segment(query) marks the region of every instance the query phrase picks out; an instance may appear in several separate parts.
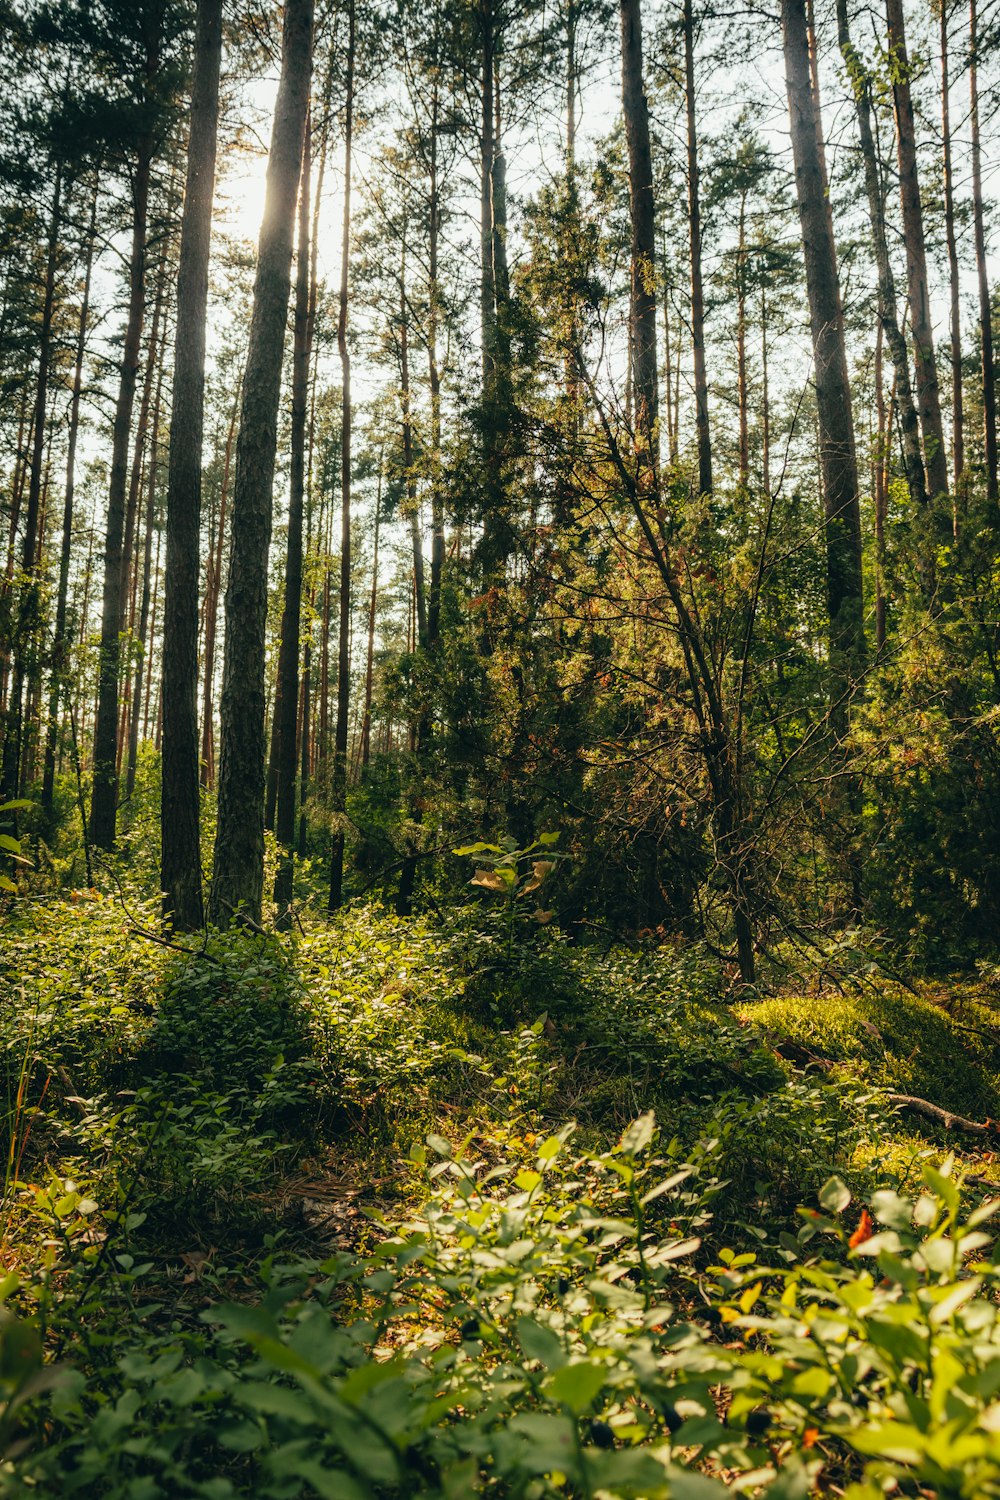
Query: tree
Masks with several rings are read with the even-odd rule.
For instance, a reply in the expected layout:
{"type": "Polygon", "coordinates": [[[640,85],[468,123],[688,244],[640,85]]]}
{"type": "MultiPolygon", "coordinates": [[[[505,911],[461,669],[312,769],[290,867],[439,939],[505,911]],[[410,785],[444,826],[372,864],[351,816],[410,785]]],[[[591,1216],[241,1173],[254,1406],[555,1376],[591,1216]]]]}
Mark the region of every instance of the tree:
{"type": "Polygon", "coordinates": [[[290,927],[294,864],[293,845],[295,836],[299,659],[302,600],[303,532],[306,468],[306,432],[310,358],[310,218],[311,126],[307,115],[299,197],[299,210],[292,380],[290,492],[286,555],[284,607],[282,615],[279,660],[279,705],[276,832],[281,848],[273,892],[279,927],[290,927]]]}
{"type": "Polygon", "coordinates": [[[860,510],[851,395],[847,364],[844,322],[819,114],[811,76],[805,0],[782,0],[781,13],[793,156],[810,314],[826,527],[827,588],[830,629],[830,687],[831,721],[835,736],[841,740],[847,731],[849,705],[860,681],[865,659],[860,510]]]}
{"type": "Polygon", "coordinates": [[[217,925],[227,926],[235,916],[260,922],[263,894],[265,741],[264,718],[264,665],[268,558],[282,360],[289,298],[293,232],[311,76],[313,0],[288,0],[284,14],[281,72],[270,145],[264,215],[260,233],[249,346],[243,385],[233,487],[232,552],[225,610],[226,634],[220,712],[220,756],[217,830],[209,915],[217,925]]]}
{"type": "Polygon", "coordinates": [[[937,502],[948,494],[948,478],[931,315],[931,304],[918,173],[914,115],[910,84],[910,65],[907,53],[902,0],[886,0],[890,61],[896,130],[900,193],[906,254],[911,332],[914,345],[918,411],[923,439],[924,461],[928,499],[937,502]]]}
{"type": "Polygon", "coordinates": [[[348,0],[348,39],[346,61],[346,88],[344,138],[344,194],[337,341],[342,371],[340,581],[338,623],[337,702],[332,783],[332,809],[335,821],[330,860],[329,912],[335,912],[342,904],[347,790],[350,700],[350,636],[352,593],[351,563],[352,427],[351,364],[348,337],[353,129],[355,97],[356,27],[355,0],[348,0]]]}
{"type": "Polygon", "coordinates": [[[128,264],[128,305],[113,426],[104,560],[98,702],[93,741],[93,785],[89,837],[95,846],[109,851],[115,843],[118,797],[117,751],[118,747],[121,638],[124,616],[122,583],[128,480],[128,455],[145,311],[147,232],[153,164],[169,117],[176,85],[176,72],[167,64],[179,17],[168,13],[168,0],[144,0],[133,6],[122,0],[105,0],[92,17],[91,46],[104,51],[109,70],[121,64],[110,60],[117,53],[116,33],[130,42],[136,105],[128,98],[121,107],[125,123],[133,123],[132,107],[138,107],[131,171],[131,246],[128,264]]]}
{"type": "Polygon", "coordinates": [[[198,0],[186,187],[179,260],[167,498],[162,677],[163,729],[161,815],[161,878],[166,922],[179,931],[191,930],[202,925],[197,693],[198,683],[198,599],[200,564],[201,482],[204,407],[206,316],[217,137],[222,39],[222,0],[198,0]]]}

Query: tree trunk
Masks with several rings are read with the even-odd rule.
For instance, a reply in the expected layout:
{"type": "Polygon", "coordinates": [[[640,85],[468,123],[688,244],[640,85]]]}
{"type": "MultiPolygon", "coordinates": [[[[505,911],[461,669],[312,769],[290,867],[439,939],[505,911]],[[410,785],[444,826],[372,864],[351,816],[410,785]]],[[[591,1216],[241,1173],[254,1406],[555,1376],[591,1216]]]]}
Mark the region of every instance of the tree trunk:
{"type": "Polygon", "coordinates": [[[737,375],[739,430],[739,486],[745,492],[749,483],[749,439],[746,304],[746,265],[747,259],[745,229],[746,191],[741,193],[739,214],[737,258],[737,375]]]}
{"type": "Polygon", "coordinates": [[[495,148],[493,130],[494,38],[493,0],[479,0],[479,17],[481,36],[480,206],[481,210],[480,239],[480,294],[483,396],[487,397],[495,370],[496,290],[494,259],[493,165],[495,148]]]}
{"type": "Polygon", "coordinates": [[[362,769],[368,766],[370,758],[371,724],[371,713],[373,693],[373,679],[375,632],[378,591],[378,575],[382,474],[382,465],[380,460],[378,491],[376,498],[371,591],[369,609],[364,696],[364,709],[361,732],[360,761],[362,769]]]}
{"type": "Polygon", "coordinates": [[[956,496],[960,488],[965,463],[961,333],[960,278],[954,208],[948,38],[949,0],[940,0],[940,38],[944,207],[946,240],[949,270],[950,316],[950,341],[952,388],[952,431],[953,479],[956,496]]]}
{"type": "Polygon", "coordinates": [[[136,635],[137,650],[129,725],[129,736],[126,781],[126,798],[131,799],[135,789],[145,660],[151,595],[152,551],[153,533],[155,529],[155,504],[158,462],[163,367],[161,355],[152,419],[150,452],[147,479],[147,496],[141,594],[136,635]]]}
{"type": "Polygon", "coordinates": [[[218,814],[210,910],[213,922],[224,927],[240,913],[254,923],[260,922],[263,895],[265,740],[265,701],[264,682],[268,560],[282,362],[289,298],[293,232],[311,74],[313,0],[288,0],[284,14],[281,77],[272,131],[264,215],[260,234],[253,309],[236,453],[232,526],[232,556],[226,596],[226,634],[220,714],[221,721],[218,814]]]}
{"type": "Polygon", "coordinates": [[[218,523],[214,551],[208,560],[206,583],[203,700],[202,719],[200,783],[205,788],[213,787],[215,779],[214,734],[214,691],[219,597],[220,599],[231,466],[239,407],[239,395],[234,402],[226,439],[220,488],[218,523]]]}
{"type": "MultiPolygon", "coordinates": [[[[61,164],[56,171],[51,208],[39,335],[38,372],[35,386],[24,532],[22,542],[23,593],[16,611],[15,639],[16,647],[5,728],[0,786],[0,802],[16,799],[20,793],[25,715],[25,684],[32,672],[38,645],[40,602],[37,580],[39,523],[46,442],[46,417],[51,366],[52,334],[59,238],[62,220],[63,174],[61,164]]],[[[12,837],[16,832],[16,814],[9,812],[0,817],[0,831],[12,837]]],[[[13,559],[16,522],[12,513],[11,542],[11,564],[13,559]]]]}
{"type": "Polygon", "coordinates": [[[656,346],[655,246],[655,210],[647,101],[644,88],[640,0],[620,0],[623,106],[628,151],[631,230],[631,276],[630,337],[637,448],[645,465],[655,473],[657,465],[658,376],[656,346]]]}
{"type": "Polygon", "coordinates": [[[915,357],[917,401],[924,451],[924,463],[928,500],[935,501],[948,493],[948,476],[934,347],[923,223],[918,176],[913,106],[909,82],[910,65],[907,57],[902,0],[886,0],[902,213],[907,264],[910,318],[915,357]]]}
{"type": "Polygon", "coordinates": [[[299,652],[301,629],[306,446],[306,433],[311,353],[309,342],[310,306],[310,217],[311,123],[307,114],[299,198],[299,216],[293,354],[290,448],[289,513],[288,518],[284,607],[282,612],[279,663],[281,716],[279,721],[276,833],[280,848],[274,891],[277,927],[290,928],[293,892],[297,754],[296,734],[299,702],[299,652]]]}
{"type": "Polygon", "coordinates": [[[978,55],[979,45],[976,0],[970,0],[970,64],[969,68],[973,209],[980,318],[984,423],[984,451],[987,499],[994,512],[1000,499],[998,481],[997,420],[991,306],[986,251],[979,112],[978,69],[978,55]]]}
{"type": "Polygon", "coordinates": [[[110,850],[115,842],[118,795],[117,752],[119,701],[120,632],[122,612],[122,563],[128,476],[128,452],[144,315],[146,267],[146,237],[149,193],[154,142],[145,137],[139,145],[133,180],[133,233],[129,268],[130,296],[114,422],[104,562],[98,701],[93,739],[93,785],[90,824],[90,841],[97,849],[110,850]]]}
{"type": "Polygon", "coordinates": [[[172,418],[169,442],[162,677],[163,749],[161,812],[163,913],[167,924],[180,931],[192,931],[203,923],[200,835],[198,724],[197,707],[198,657],[197,653],[206,318],[212,210],[217,143],[222,27],[222,0],[199,0],[187,176],[178,276],[172,418]]]}
{"type": "Polygon", "coordinates": [[[820,122],[812,87],[804,0],[783,0],[781,8],[787,88],[797,196],[805,260],[814,360],[826,526],[827,586],[830,623],[830,679],[831,721],[838,740],[847,732],[850,701],[860,680],[865,658],[860,515],[855,444],[840,291],[827,181],[823,166],[820,122]]]}
{"type": "Polygon", "coordinates": [[[428,215],[428,328],[427,344],[431,426],[431,516],[432,538],[427,628],[428,645],[433,649],[440,637],[442,588],[445,554],[444,502],[441,469],[441,448],[442,440],[440,374],[437,339],[440,298],[438,262],[439,254],[440,208],[437,155],[438,113],[439,104],[436,80],[432,102],[428,215]]]}
{"type": "Polygon", "coordinates": [[[923,508],[927,500],[927,490],[920,448],[919,426],[911,388],[909,359],[905,340],[898,318],[895,280],[888,248],[884,194],[871,117],[870,79],[851,41],[846,0],[836,0],[839,44],[854,95],[878,282],[878,301],[880,328],[896,372],[904,469],[911,496],[918,508],[923,508]]]}
{"type": "Polygon", "coordinates": [[[352,429],[351,368],[348,334],[351,198],[356,21],[354,0],[349,0],[349,26],[344,153],[344,193],[341,268],[337,338],[342,374],[341,517],[340,597],[339,602],[337,704],[332,787],[332,809],[335,823],[332,843],[328,910],[332,914],[342,905],[346,814],[350,696],[351,536],[352,429]]]}
{"type": "Polygon", "coordinates": [[[710,494],[713,488],[705,346],[701,222],[694,63],[694,29],[692,0],[684,0],[682,18],[685,60],[685,76],[691,292],[691,319],[698,461],[698,484],[700,494],[710,494]]]}
{"type": "Polygon", "coordinates": [[[96,220],[99,197],[99,177],[95,174],[89,226],[86,238],[86,257],[83,294],[76,342],[68,437],[62,537],[53,647],[53,662],[41,800],[44,824],[50,832],[52,827],[60,697],[71,641],[67,632],[68,588],[74,514],[76,453],[79,433],[83,367],[86,349],[95,243],[96,220]]]}

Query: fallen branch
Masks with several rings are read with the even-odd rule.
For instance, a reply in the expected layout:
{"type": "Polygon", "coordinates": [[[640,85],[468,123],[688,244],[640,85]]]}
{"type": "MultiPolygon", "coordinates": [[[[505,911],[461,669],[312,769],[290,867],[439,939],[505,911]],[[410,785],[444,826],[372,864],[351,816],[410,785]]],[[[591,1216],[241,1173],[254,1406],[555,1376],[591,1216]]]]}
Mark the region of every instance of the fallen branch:
{"type": "Polygon", "coordinates": [[[948,1130],[980,1136],[991,1135],[1000,1135],[1000,1123],[988,1118],[985,1122],[980,1123],[951,1112],[926,1100],[912,1096],[891,1092],[887,1097],[888,1102],[896,1107],[922,1116],[948,1130]]]}

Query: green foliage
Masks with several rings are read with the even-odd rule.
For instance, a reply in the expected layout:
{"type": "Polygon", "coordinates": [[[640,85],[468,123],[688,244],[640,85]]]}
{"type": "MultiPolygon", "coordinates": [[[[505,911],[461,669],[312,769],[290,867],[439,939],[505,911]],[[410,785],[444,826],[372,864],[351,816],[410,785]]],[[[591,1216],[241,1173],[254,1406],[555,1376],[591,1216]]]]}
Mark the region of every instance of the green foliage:
{"type": "Polygon", "coordinates": [[[888,982],[869,983],[853,992],[776,998],[741,1008],[741,1014],[768,1033],[789,1038],[819,1055],[842,1064],[845,1070],[863,1082],[922,1097],[953,1110],[982,1119],[1000,1113],[1000,1028],[989,1031],[989,1012],[976,1012],[973,1029],[927,999],[888,982]]]}

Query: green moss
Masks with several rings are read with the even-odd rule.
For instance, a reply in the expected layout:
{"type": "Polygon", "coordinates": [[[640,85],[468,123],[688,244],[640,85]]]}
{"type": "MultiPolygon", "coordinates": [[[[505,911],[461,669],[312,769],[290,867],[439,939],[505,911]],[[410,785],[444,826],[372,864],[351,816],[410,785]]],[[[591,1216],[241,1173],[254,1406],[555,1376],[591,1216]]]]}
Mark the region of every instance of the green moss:
{"type": "Polygon", "coordinates": [[[854,993],[780,997],[740,1008],[741,1018],[775,1037],[787,1038],[843,1066],[843,1071],[864,1082],[924,1098],[949,1109],[980,1119],[1000,1113],[1000,1044],[968,1030],[932,1001],[891,983],[878,983],[854,993]]]}

